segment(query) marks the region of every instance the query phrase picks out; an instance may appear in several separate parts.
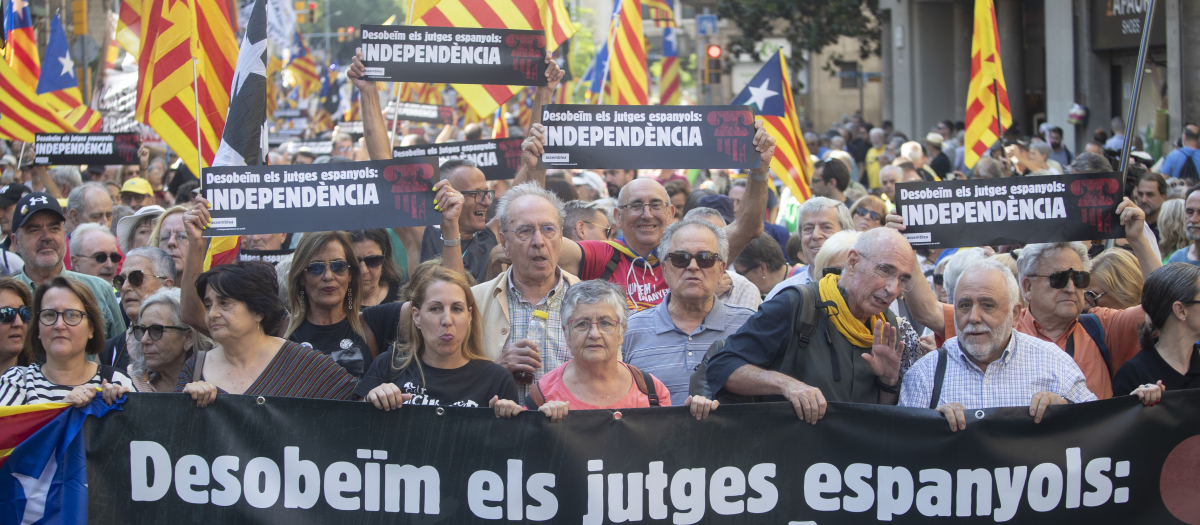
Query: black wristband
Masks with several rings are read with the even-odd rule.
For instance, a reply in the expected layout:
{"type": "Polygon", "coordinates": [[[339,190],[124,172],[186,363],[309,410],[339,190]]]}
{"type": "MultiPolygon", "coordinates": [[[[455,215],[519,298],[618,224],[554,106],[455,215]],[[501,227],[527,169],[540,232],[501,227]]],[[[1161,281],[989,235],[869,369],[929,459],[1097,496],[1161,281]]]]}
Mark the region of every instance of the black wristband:
{"type": "Polygon", "coordinates": [[[882,383],[877,377],[876,381],[879,387],[883,392],[891,394],[900,394],[900,381],[897,381],[896,385],[892,386],[888,386],[882,383]]]}

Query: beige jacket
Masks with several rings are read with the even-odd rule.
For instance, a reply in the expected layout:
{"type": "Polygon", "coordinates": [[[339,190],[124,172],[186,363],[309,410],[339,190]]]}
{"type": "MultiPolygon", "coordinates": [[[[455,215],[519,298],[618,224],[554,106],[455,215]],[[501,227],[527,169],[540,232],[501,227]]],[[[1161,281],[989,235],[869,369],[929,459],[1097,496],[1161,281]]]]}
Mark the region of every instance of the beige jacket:
{"type": "MultiPolygon", "coordinates": [[[[507,279],[509,272],[505,271],[492,280],[472,287],[472,291],[481,315],[483,349],[488,358],[495,361],[501,356],[511,325],[508,309],[508,299],[506,295],[509,285],[507,279]]],[[[563,270],[561,274],[569,286],[579,282],[577,277],[563,270]]]]}

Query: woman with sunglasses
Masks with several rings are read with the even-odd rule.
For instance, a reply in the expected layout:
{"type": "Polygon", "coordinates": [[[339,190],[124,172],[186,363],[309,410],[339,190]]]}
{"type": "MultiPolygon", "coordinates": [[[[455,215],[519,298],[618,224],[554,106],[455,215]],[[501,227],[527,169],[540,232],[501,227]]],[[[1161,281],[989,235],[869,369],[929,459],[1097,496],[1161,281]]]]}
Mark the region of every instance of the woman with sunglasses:
{"type": "Polygon", "coordinates": [[[363,293],[362,306],[367,307],[396,302],[399,298],[399,289],[402,282],[398,266],[391,256],[392,252],[391,242],[386,230],[380,229],[358,230],[349,232],[356,256],[361,264],[363,293]]]}
{"type": "Polygon", "coordinates": [[[1191,389],[1200,387],[1200,314],[1200,268],[1186,263],[1172,263],[1151,272],[1142,290],[1142,307],[1151,322],[1142,327],[1140,342],[1141,351],[1124,363],[1113,378],[1113,395],[1135,395],[1147,406],[1158,403],[1166,390],[1191,389]]]}
{"type": "Polygon", "coordinates": [[[133,389],[133,381],[119,369],[90,362],[86,356],[98,354],[104,346],[104,318],[94,297],[87,287],[71,279],[56,276],[38,288],[32,300],[37,322],[30,325],[25,353],[29,365],[10,368],[0,379],[0,407],[56,402],[65,402],[80,408],[90,403],[99,392],[108,404],[133,389]]]}
{"type": "Polygon", "coordinates": [[[29,287],[14,277],[0,277],[0,374],[15,366],[25,366],[29,364],[28,359],[23,351],[26,335],[26,328],[31,316],[29,306],[32,301],[29,287]]]}
{"type": "Polygon", "coordinates": [[[864,231],[883,226],[887,213],[887,206],[885,202],[877,196],[870,195],[861,198],[854,203],[850,210],[851,215],[857,231],[864,231]]]}
{"type": "Polygon", "coordinates": [[[127,369],[138,392],[172,392],[183,365],[196,349],[205,351],[213,346],[211,340],[195,331],[182,322],[180,307],[180,290],[176,288],[160,290],[141,301],[137,323],[130,327],[133,341],[129,343],[130,362],[127,369]]]}

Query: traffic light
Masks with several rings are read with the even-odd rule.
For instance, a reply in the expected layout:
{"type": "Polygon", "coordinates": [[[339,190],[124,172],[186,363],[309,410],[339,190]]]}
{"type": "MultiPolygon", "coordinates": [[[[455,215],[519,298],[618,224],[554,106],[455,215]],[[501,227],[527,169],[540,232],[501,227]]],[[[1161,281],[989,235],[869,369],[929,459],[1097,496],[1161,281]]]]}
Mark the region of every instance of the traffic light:
{"type": "Polygon", "coordinates": [[[85,0],[74,0],[72,5],[73,9],[73,15],[74,35],[86,35],[88,31],[87,14],[87,6],[85,0]]]}
{"type": "Polygon", "coordinates": [[[317,2],[310,2],[308,5],[308,15],[310,24],[315,24],[316,22],[317,2]]]}
{"type": "Polygon", "coordinates": [[[720,84],[721,82],[722,65],[721,61],[722,49],[719,45],[709,45],[706,49],[705,65],[704,72],[704,83],[709,85],[720,84]]]}
{"type": "Polygon", "coordinates": [[[337,41],[340,43],[345,41],[346,35],[346,27],[339,27],[337,30],[337,41]]]}

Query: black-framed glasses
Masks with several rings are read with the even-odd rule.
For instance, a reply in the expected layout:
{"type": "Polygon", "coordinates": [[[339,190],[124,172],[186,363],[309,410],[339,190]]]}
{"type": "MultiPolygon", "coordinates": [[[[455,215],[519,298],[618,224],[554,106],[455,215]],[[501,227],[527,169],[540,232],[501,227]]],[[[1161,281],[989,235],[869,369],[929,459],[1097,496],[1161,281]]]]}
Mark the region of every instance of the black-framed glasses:
{"type": "Polygon", "coordinates": [[[385,257],[384,255],[374,255],[361,258],[358,260],[361,262],[368,268],[378,268],[384,263],[385,257]]]}
{"type": "Polygon", "coordinates": [[[70,309],[60,312],[49,309],[44,309],[39,312],[39,322],[45,326],[54,326],[57,322],[60,316],[68,326],[78,326],[87,315],[82,311],[74,309],[70,309]]]}
{"type": "Polygon", "coordinates": [[[1098,293],[1091,290],[1089,290],[1084,292],[1085,299],[1090,305],[1094,307],[1098,306],[1098,301],[1109,292],[1102,292],[1098,293]]]}
{"type": "MultiPolygon", "coordinates": [[[[143,284],[146,274],[140,270],[134,270],[125,275],[119,273],[113,277],[113,284],[115,288],[120,289],[126,281],[133,287],[138,288],[143,284]]],[[[167,277],[150,274],[152,276],[161,280],[167,277]]]]}
{"type": "Polygon", "coordinates": [[[854,213],[859,216],[868,217],[878,222],[882,221],[882,216],[880,213],[861,207],[855,209],[854,213]]]}
{"type": "Polygon", "coordinates": [[[23,322],[28,323],[31,315],[31,311],[29,307],[23,306],[18,308],[12,307],[8,307],[0,308],[0,323],[5,324],[10,324],[14,322],[17,316],[19,316],[23,322]]]}
{"type": "Polygon", "coordinates": [[[307,274],[314,277],[323,275],[327,268],[335,274],[341,275],[348,271],[350,264],[344,260],[336,260],[329,262],[311,262],[306,267],[307,274]]]}
{"type": "Polygon", "coordinates": [[[164,331],[168,329],[183,332],[191,331],[189,327],[154,325],[147,326],[135,325],[130,329],[136,340],[141,340],[144,335],[148,334],[151,340],[157,341],[163,337],[164,331]]]}
{"type": "MultiPolygon", "coordinates": [[[[1185,305],[1200,304],[1200,300],[1182,300],[1178,302],[1185,304],[1185,305]]],[[[1,322],[3,320],[1,319],[0,319],[1,322]]]]}
{"type": "Polygon", "coordinates": [[[940,286],[944,286],[944,274],[935,273],[932,277],[933,277],[933,281],[935,285],[940,286]]]}
{"type": "Polygon", "coordinates": [[[89,256],[76,256],[83,258],[91,259],[95,260],[97,264],[104,264],[107,260],[111,260],[112,263],[119,263],[123,258],[121,254],[117,252],[103,253],[105,252],[99,252],[89,256]]]}
{"type": "Polygon", "coordinates": [[[460,192],[464,197],[471,196],[475,199],[476,204],[482,205],[495,199],[495,190],[471,190],[460,192]]]}
{"type": "Polygon", "coordinates": [[[700,269],[705,269],[713,267],[720,258],[718,254],[707,252],[701,252],[693,254],[682,251],[678,251],[667,254],[665,258],[674,266],[681,269],[688,268],[694,259],[700,269]]]}
{"type": "Polygon", "coordinates": [[[1030,277],[1043,277],[1047,278],[1049,283],[1052,288],[1059,289],[1066,288],[1068,281],[1073,282],[1076,288],[1084,288],[1090,285],[1090,272],[1084,271],[1077,271],[1072,268],[1071,269],[1055,272],[1048,275],[1029,274],[1030,277]]]}
{"type": "Polygon", "coordinates": [[[647,208],[654,213],[662,211],[668,204],[660,200],[654,200],[649,202],[637,202],[629,204],[617,206],[617,208],[621,209],[627,213],[638,215],[643,214],[647,208]]]}
{"type": "MultiPolygon", "coordinates": [[[[610,236],[613,228],[610,226],[604,227],[604,234],[606,238],[610,236]]],[[[588,221],[582,221],[582,220],[578,222],[580,222],[594,226],[599,227],[601,226],[596,223],[588,221]]]]}
{"type": "Polygon", "coordinates": [[[518,240],[525,242],[530,241],[533,237],[535,231],[540,231],[543,238],[548,239],[555,239],[559,234],[560,230],[559,226],[546,224],[541,226],[528,225],[522,226],[513,230],[508,231],[514,234],[518,240]]]}

